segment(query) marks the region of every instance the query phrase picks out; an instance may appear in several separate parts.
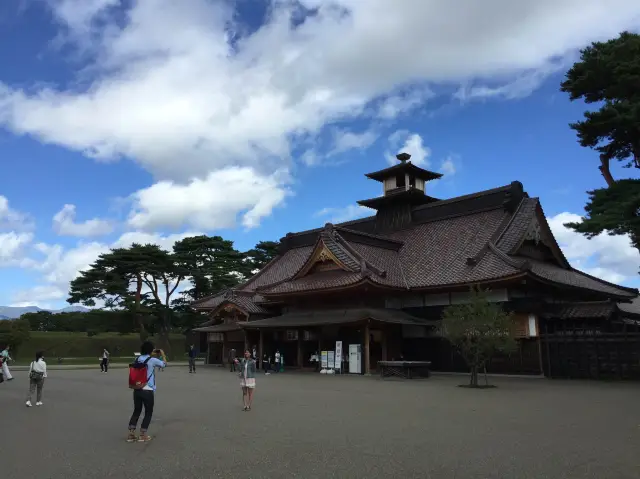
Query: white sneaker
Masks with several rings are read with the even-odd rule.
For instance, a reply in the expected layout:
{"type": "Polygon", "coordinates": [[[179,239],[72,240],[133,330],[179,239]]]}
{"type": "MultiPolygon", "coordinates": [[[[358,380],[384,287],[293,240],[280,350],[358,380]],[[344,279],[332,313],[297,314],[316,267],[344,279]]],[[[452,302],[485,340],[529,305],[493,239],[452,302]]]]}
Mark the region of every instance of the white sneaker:
{"type": "Polygon", "coordinates": [[[43,404],[41,401],[40,402],[36,402],[36,406],[42,406],[43,404]]]}
{"type": "Polygon", "coordinates": [[[28,407],[32,407],[32,405],[31,401],[26,401],[26,406],[28,407]]]}

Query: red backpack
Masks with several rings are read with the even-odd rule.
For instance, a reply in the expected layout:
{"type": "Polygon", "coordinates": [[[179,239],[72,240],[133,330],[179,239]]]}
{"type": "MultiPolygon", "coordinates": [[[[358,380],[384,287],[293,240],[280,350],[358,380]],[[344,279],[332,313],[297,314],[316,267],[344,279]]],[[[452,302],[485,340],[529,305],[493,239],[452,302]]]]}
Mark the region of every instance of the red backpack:
{"type": "Polygon", "coordinates": [[[148,379],[148,369],[147,364],[151,357],[149,357],[143,362],[139,362],[137,358],[134,362],[129,365],[129,388],[137,390],[142,389],[147,385],[148,379]]]}

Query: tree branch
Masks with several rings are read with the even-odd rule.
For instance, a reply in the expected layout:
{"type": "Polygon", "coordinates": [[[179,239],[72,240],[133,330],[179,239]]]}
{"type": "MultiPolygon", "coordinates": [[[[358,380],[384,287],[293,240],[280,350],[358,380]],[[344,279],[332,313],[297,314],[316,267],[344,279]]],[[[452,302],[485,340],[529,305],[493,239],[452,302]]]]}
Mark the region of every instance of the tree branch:
{"type": "Polygon", "coordinates": [[[606,158],[604,154],[600,154],[600,160],[601,164],[599,167],[599,169],[606,182],[609,187],[614,186],[615,182],[610,170],[610,159],[606,158]]]}

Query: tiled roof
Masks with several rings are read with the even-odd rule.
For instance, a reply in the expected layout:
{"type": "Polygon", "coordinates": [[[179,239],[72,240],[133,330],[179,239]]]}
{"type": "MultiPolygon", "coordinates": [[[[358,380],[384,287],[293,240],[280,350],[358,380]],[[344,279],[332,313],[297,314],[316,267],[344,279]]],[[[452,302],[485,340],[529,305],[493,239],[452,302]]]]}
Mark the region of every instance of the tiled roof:
{"type": "Polygon", "coordinates": [[[211,326],[202,326],[198,328],[194,328],[193,331],[197,332],[206,333],[219,333],[237,331],[241,329],[238,323],[225,323],[211,326]]]}
{"type": "Polygon", "coordinates": [[[559,285],[578,288],[614,298],[634,298],[638,291],[608,283],[575,270],[568,265],[549,228],[538,200],[527,196],[519,182],[510,185],[413,208],[411,226],[388,233],[376,232],[375,217],[288,235],[283,240],[283,253],[237,290],[248,292],[258,292],[267,296],[350,286],[365,281],[387,287],[416,290],[461,285],[527,276],[559,285]],[[554,260],[547,262],[516,256],[518,248],[532,231],[532,225],[536,226],[535,233],[542,235],[544,244],[552,250],[554,260]],[[321,241],[348,271],[306,272],[313,255],[321,241]]]}
{"type": "Polygon", "coordinates": [[[439,321],[426,320],[412,316],[400,310],[384,309],[342,309],[341,310],[331,309],[288,313],[283,315],[262,320],[245,322],[240,325],[244,328],[254,328],[258,329],[265,328],[306,327],[334,324],[352,323],[362,321],[369,319],[382,322],[399,324],[429,326],[437,324],[439,321]]]}
{"type": "Polygon", "coordinates": [[[205,298],[197,302],[192,304],[192,308],[199,310],[212,310],[217,308],[224,303],[229,303],[234,305],[250,314],[269,314],[268,310],[267,310],[255,302],[262,299],[259,295],[249,294],[231,289],[228,289],[208,298],[205,298]]]}
{"type": "Polygon", "coordinates": [[[545,312],[541,315],[547,318],[552,319],[609,319],[616,310],[616,303],[605,301],[596,301],[592,302],[576,303],[564,304],[548,305],[545,312]]]}
{"type": "Polygon", "coordinates": [[[623,315],[627,314],[628,315],[640,315],[640,298],[635,298],[632,302],[628,303],[618,303],[618,308],[623,315]]]}

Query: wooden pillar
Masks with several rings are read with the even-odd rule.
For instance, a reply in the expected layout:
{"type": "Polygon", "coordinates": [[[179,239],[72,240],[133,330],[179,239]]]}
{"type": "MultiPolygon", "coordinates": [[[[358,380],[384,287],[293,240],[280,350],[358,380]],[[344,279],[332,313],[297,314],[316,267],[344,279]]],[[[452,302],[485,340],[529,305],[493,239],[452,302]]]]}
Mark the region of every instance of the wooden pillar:
{"type": "Polygon", "coordinates": [[[227,348],[227,333],[222,333],[223,337],[222,348],[222,356],[221,361],[223,365],[227,364],[226,360],[228,355],[227,348]]]}
{"type": "Polygon", "coordinates": [[[263,331],[261,328],[259,331],[259,369],[263,370],[263,359],[264,355],[263,340],[263,331]]]}
{"type": "Polygon", "coordinates": [[[240,357],[244,357],[244,351],[245,351],[251,348],[250,347],[248,337],[248,331],[245,329],[243,329],[244,337],[244,350],[240,356],[240,357]]]}
{"type": "Polygon", "coordinates": [[[364,374],[369,376],[370,372],[370,333],[369,322],[366,322],[364,329],[364,374]]]}
{"type": "Polygon", "coordinates": [[[298,330],[297,349],[297,364],[299,368],[303,368],[303,352],[302,350],[303,332],[302,330],[298,330]]]}
{"type": "Polygon", "coordinates": [[[387,336],[389,333],[389,327],[388,329],[385,325],[381,325],[381,346],[382,350],[381,354],[383,362],[388,360],[388,341],[387,336]]]}

